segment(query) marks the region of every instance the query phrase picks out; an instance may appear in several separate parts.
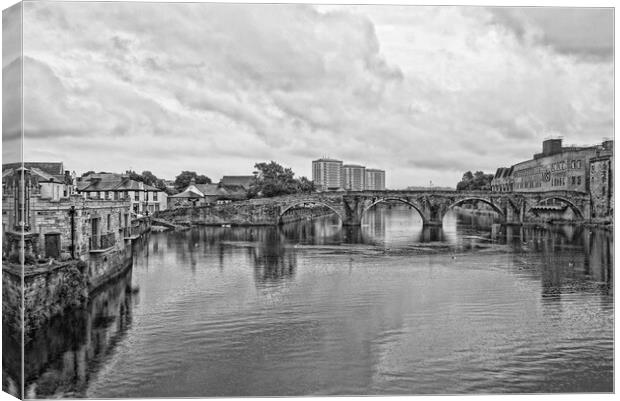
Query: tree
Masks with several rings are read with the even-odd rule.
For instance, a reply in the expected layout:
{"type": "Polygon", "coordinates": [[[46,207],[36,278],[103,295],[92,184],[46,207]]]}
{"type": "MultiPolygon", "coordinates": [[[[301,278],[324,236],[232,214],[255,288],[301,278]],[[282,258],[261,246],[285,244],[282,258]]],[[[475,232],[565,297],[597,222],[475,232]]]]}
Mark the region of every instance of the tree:
{"type": "Polygon", "coordinates": [[[144,182],[144,180],[142,176],[136,172],[132,170],[128,170],[127,169],[126,174],[129,178],[130,179],[135,181],[144,182]]]}
{"type": "Polygon", "coordinates": [[[304,177],[297,179],[294,176],[294,172],[289,168],[285,168],[273,160],[268,163],[264,162],[255,164],[257,171],[256,179],[251,185],[248,193],[248,197],[269,197],[297,193],[308,193],[314,191],[314,183],[304,177]]]}
{"type": "Polygon", "coordinates": [[[491,190],[491,181],[493,178],[493,174],[486,174],[481,171],[476,171],[473,175],[470,170],[463,174],[462,180],[456,186],[457,190],[491,190]]]}
{"type": "Polygon", "coordinates": [[[89,170],[91,171],[88,171],[82,174],[81,177],[83,177],[87,176],[91,174],[95,174],[95,171],[89,170]]]}
{"type": "Polygon", "coordinates": [[[209,184],[212,182],[210,178],[204,175],[199,175],[193,171],[182,171],[175,179],[174,185],[178,190],[182,190],[189,186],[192,179],[194,179],[196,184],[209,184]]]}
{"type": "Polygon", "coordinates": [[[305,177],[300,177],[298,181],[299,185],[298,192],[305,193],[310,193],[315,192],[316,188],[314,182],[305,177]]]}

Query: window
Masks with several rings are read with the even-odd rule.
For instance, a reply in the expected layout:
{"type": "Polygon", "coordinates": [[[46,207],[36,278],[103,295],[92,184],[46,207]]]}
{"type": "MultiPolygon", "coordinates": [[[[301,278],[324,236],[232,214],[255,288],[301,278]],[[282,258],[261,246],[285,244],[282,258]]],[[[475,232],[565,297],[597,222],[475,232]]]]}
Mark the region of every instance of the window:
{"type": "Polygon", "coordinates": [[[577,162],[576,165],[577,163],[577,168],[581,168],[581,160],[577,160],[577,162]]]}
{"type": "Polygon", "coordinates": [[[157,192],[153,192],[153,201],[158,201],[158,194],[157,192]]]}
{"type": "Polygon", "coordinates": [[[134,199],[135,201],[139,201],[140,200],[139,195],[139,191],[134,191],[134,199]]]}
{"type": "Polygon", "coordinates": [[[109,213],[107,216],[107,230],[110,231],[111,225],[111,216],[109,213]]]}
{"type": "Polygon", "coordinates": [[[119,193],[116,191],[114,191],[114,200],[118,200],[119,198],[119,193]]]}
{"type": "Polygon", "coordinates": [[[577,179],[577,185],[581,185],[581,176],[578,176],[577,179]]]}
{"type": "Polygon", "coordinates": [[[570,164],[570,168],[574,169],[575,167],[575,160],[571,160],[570,164]]]}
{"type": "Polygon", "coordinates": [[[576,178],[577,177],[573,176],[571,178],[571,185],[575,185],[576,183],[576,178]]]}

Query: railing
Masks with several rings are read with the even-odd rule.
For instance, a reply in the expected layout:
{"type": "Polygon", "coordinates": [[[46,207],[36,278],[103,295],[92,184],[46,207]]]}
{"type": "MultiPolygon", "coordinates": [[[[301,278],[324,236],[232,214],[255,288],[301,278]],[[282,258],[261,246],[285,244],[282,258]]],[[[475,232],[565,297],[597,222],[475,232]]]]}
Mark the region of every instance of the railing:
{"type": "Polygon", "coordinates": [[[106,249],[111,247],[115,245],[115,233],[111,232],[113,233],[109,233],[91,237],[89,242],[90,250],[97,250],[106,249]]]}

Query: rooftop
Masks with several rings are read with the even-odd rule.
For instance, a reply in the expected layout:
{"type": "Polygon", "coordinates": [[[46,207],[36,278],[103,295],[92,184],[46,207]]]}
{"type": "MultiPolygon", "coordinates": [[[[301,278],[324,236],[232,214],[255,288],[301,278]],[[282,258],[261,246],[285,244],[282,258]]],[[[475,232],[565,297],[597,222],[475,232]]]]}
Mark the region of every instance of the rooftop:
{"type": "Polygon", "coordinates": [[[319,158],[321,159],[314,160],[313,163],[316,162],[335,162],[342,163],[342,161],[340,160],[329,158],[319,158]]]}
{"type": "MultiPolygon", "coordinates": [[[[64,168],[62,162],[24,162],[23,165],[26,168],[30,169],[35,168],[40,170],[50,175],[64,175],[64,168]]],[[[15,163],[9,163],[3,164],[2,170],[19,168],[23,163],[17,162],[15,163]]]]}

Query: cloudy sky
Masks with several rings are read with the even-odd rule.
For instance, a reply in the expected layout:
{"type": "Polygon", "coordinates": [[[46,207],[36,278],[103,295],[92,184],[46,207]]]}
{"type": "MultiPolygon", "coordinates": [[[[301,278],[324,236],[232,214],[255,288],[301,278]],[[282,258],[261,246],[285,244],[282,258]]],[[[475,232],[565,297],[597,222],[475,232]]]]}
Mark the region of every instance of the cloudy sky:
{"type": "MultiPolygon", "coordinates": [[[[194,170],[217,180],[224,174],[252,174],[254,162],[274,160],[291,167],[299,175],[311,176],[311,161],[323,155],[386,170],[388,188],[428,184],[454,186],[465,170],[493,170],[528,158],[540,149],[543,138],[561,134],[567,144],[593,144],[613,135],[613,12],[609,9],[263,5],[206,4],[26,2],[23,11],[25,160],[32,161],[64,161],[66,169],[101,171],[150,170],[158,176],[171,179],[182,170],[194,170]]],[[[3,162],[15,160],[20,124],[4,110],[3,162]]],[[[3,75],[19,74],[20,62],[10,56],[5,37],[3,75]]],[[[3,106],[15,103],[5,84],[3,106]]]]}

